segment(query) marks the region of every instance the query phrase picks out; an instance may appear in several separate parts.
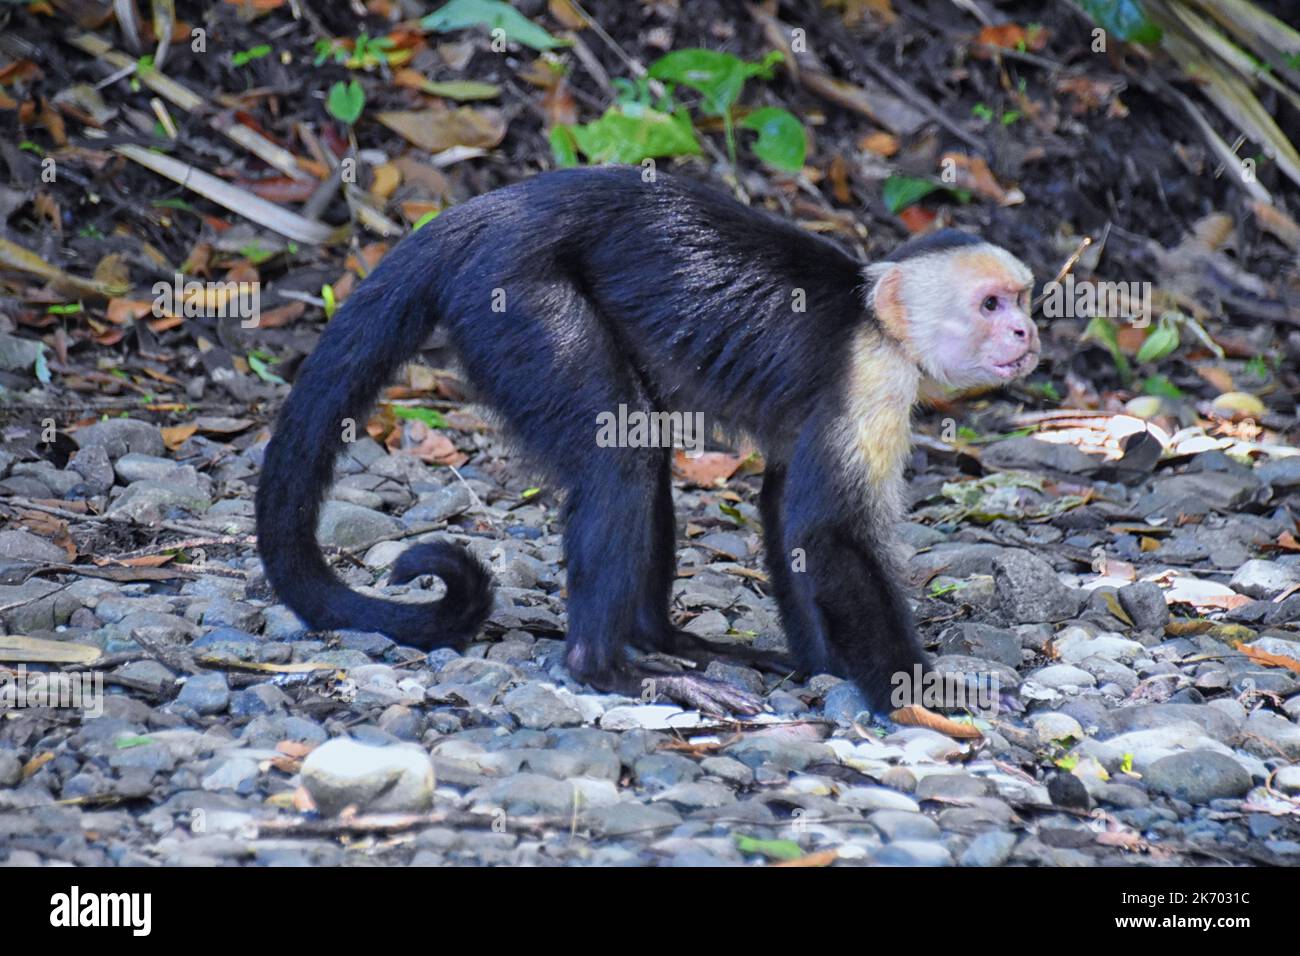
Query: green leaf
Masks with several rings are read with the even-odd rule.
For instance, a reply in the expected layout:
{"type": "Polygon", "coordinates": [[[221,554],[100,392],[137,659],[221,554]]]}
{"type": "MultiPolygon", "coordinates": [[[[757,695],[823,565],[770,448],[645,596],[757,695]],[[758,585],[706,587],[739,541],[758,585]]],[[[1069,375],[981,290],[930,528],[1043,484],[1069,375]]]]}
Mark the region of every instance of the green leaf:
{"type": "Polygon", "coordinates": [[[940,188],[938,185],[926,179],[901,175],[891,175],[885,182],[882,188],[882,198],[890,214],[895,214],[940,188]]]}
{"type": "Polygon", "coordinates": [[[749,114],[740,126],[758,132],[759,136],[754,146],[754,152],[762,160],[773,167],[794,173],[802,169],[807,149],[806,134],[801,122],[788,110],[768,106],[749,114]]]}
{"type": "Polygon", "coordinates": [[[737,524],[742,527],[747,524],[746,520],[741,512],[733,505],[723,502],[719,502],[719,511],[731,519],[737,524]]]}
{"type": "Polygon", "coordinates": [[[165,208],[192,213],[198,215],[197,210],[189,203],[183,199],[178,197],[169,197],[167,198],[151,200],[151,205],[157,208],[165,208]]]}
{"type": "Polygon", "coordinates": [[[569,44],[554,37],[508,4],[499,0],[452,0],[446,5],[427,15],[420,22],[422,27],[439,32],[449,32],[472,27],[485,27],[490,30],[501,29],[507,40],[525,45],[540,51],[548,50],[569,44]]]}
{"type": "Polygon", "coordinates": [[[47,360],[43,344],[36,354],[33,369],[35,375],[38,381],[44,385],[48,385],[51,380],[51,375],[47,360]]]}
{"type": "Polygon", "coordinates": [[[689,48],[671,52],[651,64],[648,73],[651,78],[686,86],[699,92],[705,98],[702,106],[705,112],[714,115],[725,115],[738,99],[746,79],[755,76],[770,78],[773,64],[784,59],[779,52],[774,51],[758,62],[745,61],[731,54],[699,48],[689,48]]]}
{"type": "Polygon", "coordinates": [[[1172,353],[1180,343],[1179,333],[1176,324],[1163,315],[1155,328],[1150,331],[1144,340],[1137,354],[1136,359],[1139,364],[1158,361],[1172,353]]]}
{"type": "Polygon", "coordinates": [[[232,56],[232,64],[236,67],[243,67],[253,60],[268,56],[272,51],[272,46],[263,44],[256,46],[244,51],[235,52],[232,56]]]}
{"type": "MultiPolygon", "coordinates": [[[[575,147],[591,162],[637,164],[647,158],[698,155],[701,150],[685,110],[670,114],[632,104],[625,104],[621,107],[611,107],[600,119],[584,125],[564,128],[571,133],[575,147]]],[[[553,133],[552,144],[554,150],[557,140],[553,133]]]]}
{"type": "Polygon", "coordinates": [[[577,142],[571,127],[563,125],[557,125],[550,130],[549,140],[554,158],[558,167],[563,168],[573,167],[579,165],[577,142]]]}
{"type": "Polygon", "coordinates": [[[255,351],[248,354],[247,359],[250,368],[259,378],[268,383],[284,385],[288,383],[281,377],[270,371],[269,365],[276,360],[265,353],[255,351]]]}
{"type": "Polygon", "coordinates": [[[268,261],[276,255],[276,250],[263,248],[260,244],[253,242],[240,247],[238,252],[255,265],[260,265],[265,262],[268,261]]]}
{"type": "Polygon", "coordinates": [[[792,860],[801,858],[804,854],[798,844],[793,841],[787,840],[754,838],[740,834],[733,834],[737,847],[742,853],[762,855],[770,859],[785,860],[792,860]]]}
{"type": "Polygon", "coordinates": [[[322,286],[321,294],[324,304],[323,308],[327,319],[332,318],[338,308],[336,297],[332,285],[326,284],[322,286]]]}
{"type": "Polygon", "coordinates": [[[413,225],[412,232],[417,231],[439,216],[439,210],[432,210],[422,215],[413,225]]]}
{"type": "Polygon", "coordinates": [[[1162,38],[1162,30],[1148,19],[1142,6],[1138,0],[1079,0],[1080,6],[1097,24],[1123,41],[1155,46],[1162,38]]]}
{"type": "Polygon", "coordinates": [[[431,428],[443,429],[447,427],[446,419],[441,413],[433,409],[418,407],[393,405],[392,409],[395,416],[400,419],[420,421],[431,428]]]}
{"type": "Polygon", "coordinates": [[[127,749],[150,744],[154,742],[152,738],[145,736],[125,736],[115,739],[115,747],[118,749],[127,749]]]}
{"type": "Polygon", "coordinates": [[[1131,378],[1131,368],[1127,358],[1123,353],[1120,347],[1117,336],[1117,330],[1112,322],[1107,318],[1099,316],[1093,318],[1086,328],[1081,341],[1096,341],[1109,351],[1123,383],[1127,384],[1131,378]]]}
{"type": "Polygon", "coordinates": [[[327,101],[327,111],[338,120],[348,125],[353,125],[360,116],[365,104],[365,94],[359,83],[354,79],[347,83],[337,82],[331,87],[327,101]]]}
{"type": "Polygon", "coordinates": [[[1144,394],[1165,398],[1180,399],[1184,398],[1184,393],[1165,376],[1157,374],[1145,378],[1142,383],[1142,390],[1144,394]]]}

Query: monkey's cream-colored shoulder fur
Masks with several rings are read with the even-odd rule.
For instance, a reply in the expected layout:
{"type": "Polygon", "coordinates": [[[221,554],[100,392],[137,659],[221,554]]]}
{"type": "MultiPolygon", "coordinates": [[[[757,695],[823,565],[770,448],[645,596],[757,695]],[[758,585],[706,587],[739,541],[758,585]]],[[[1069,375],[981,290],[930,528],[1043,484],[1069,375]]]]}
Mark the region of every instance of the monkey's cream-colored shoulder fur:
{"type": "Polygon", "coordinates": [[[848,473],[861,475],[863,491],[875,500],[875,508],[885,505],[890,519],[896,519],[902,516],[903,467],[911,445],[911,411],[917,398],[921,375],[914,362],[898,342],[865,324],[854,336],[846,394],[843,426],[848,433],[841,447],[847,448],[848,473]]]}

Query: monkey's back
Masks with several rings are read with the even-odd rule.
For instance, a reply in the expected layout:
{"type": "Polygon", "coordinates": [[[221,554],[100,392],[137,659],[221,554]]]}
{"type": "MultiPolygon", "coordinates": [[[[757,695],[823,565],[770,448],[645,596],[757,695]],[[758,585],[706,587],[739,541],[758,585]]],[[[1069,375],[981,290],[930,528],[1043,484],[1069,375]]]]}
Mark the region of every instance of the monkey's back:
{"type": "Polygon", "coordinates": [[[691,180],[659,173],[648,183],[636,167],[602,167],[551,172],[478,197],[448,211],[416,235],[437,264],[437,306],[475,384],[493,392],[515,377],[502,357],[544,348],[571,357],[591,354],[593,333],[626,356],[657,408],[705,412],[713,421],[770,436],[811,415],[814,397],[826,395],[827,378],[842,375],[852,332],[865,319],[861,265],[832,243],[691,180]]]}

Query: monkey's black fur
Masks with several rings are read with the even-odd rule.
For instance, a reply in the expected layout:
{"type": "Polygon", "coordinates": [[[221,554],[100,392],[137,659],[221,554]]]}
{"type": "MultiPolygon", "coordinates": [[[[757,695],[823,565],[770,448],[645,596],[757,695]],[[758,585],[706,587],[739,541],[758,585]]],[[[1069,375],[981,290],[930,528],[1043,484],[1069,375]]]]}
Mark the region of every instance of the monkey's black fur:
{"type": "MultiPolygon", "coordinates": [[[[598,168],[547,173],[452,208],[399,244],[358,288],[329,324],[298,378],[266,455],[257,501],[260,550],[269,580],[284,601],[313,627],[373,629],[420,648],[463,644],[491,610],[490,575],[477,560],[453,545],[423,546],[402,555],[394,579],[431,571],[445,580],[448,594],[435,603],[405,604],[361,596],[333,577],[322,558],[313,534],[347,419],[359,424],[381,388],[438,323],[446,329],[479,399],[494,408],[528,453],[563,491],[569,623],[567,661],[574,675],[601,687],[622,688],[628,675],[625,647],[670,648],[678,635],[668,615],[676,545],[667,449],[597,447],[597,417],[601,412],[682,410],[755,435],[768,462],[761,503],[771,579],[792,650],[808,672],[830,671],[854,680],[877,709],[889,709],[890,675],[924,662],[908,606],[885,562],[874,511],[830,427],[847,397],[851,337],[869,317],[861,265],[833,244],[691,181],[665,176],[644,183],[638,169],[598,168]],[[802,548],[807,570],[791,569],[790,555],[802,548]],[[798,289],[807,297],[805,312],[791,308],[798,289]]],[[[979,240],[949,233],[899,250],[905,256],[979,240]]]]}

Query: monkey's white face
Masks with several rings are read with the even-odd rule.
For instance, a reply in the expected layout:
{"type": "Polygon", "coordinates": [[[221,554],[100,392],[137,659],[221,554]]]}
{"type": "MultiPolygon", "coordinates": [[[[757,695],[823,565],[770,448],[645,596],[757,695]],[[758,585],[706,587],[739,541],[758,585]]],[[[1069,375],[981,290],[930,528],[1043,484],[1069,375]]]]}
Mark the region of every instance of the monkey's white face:
{"type": "Polygon", "coordinates": [[[1037,365],[1040,347],[1037,329],[1028,314],[1032,272],[1007,251],[987,243],[907,259],[888,268],[875,286],[874,301],[877,318],[926,374],[948,387],[966,387],[1003,384],[1029,374],[1037,365]]]}

